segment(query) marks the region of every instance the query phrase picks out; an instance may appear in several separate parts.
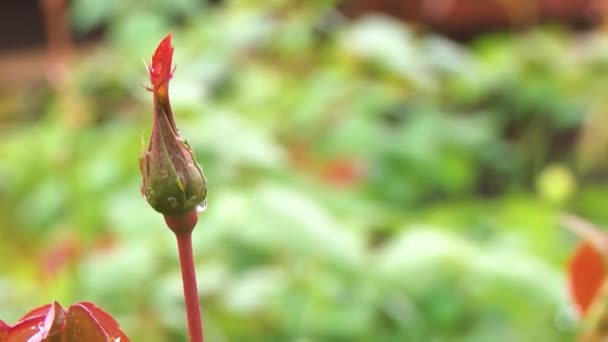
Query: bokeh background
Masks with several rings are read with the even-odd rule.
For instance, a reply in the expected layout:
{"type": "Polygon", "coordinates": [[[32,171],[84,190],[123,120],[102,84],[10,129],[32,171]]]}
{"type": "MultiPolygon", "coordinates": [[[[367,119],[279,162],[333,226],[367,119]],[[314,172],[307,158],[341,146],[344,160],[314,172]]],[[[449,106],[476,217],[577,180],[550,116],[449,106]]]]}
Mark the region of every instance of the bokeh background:
{"type": "Polygon", "coordinates": [[[573,341],[580,323],[568,292],[566,263],[578,239],[559,222],[562,213],[574,213],[600,225],[608,224],[608,158],[608,35],[604,23],[607,5],[597,0],[480,1],[470,0],[299,1],[295,0],[143,1],[50,0],[34,1],[2,0],[0,10],[0,318],[11,324],[32,307],[57,299],[65,306],[80,300],[93,301],[113,315],[134,341],[186,341],[186,325],[175,241],[161,219],[141,197],[137,156],[150,131],[152,110],[145,65],[160,39],[169,31],[173,33],[177,68],[170,93],[179,126],[194,148],[209,180],[209,205],[193,235],[206,337],[210,341],[573,341]]]}

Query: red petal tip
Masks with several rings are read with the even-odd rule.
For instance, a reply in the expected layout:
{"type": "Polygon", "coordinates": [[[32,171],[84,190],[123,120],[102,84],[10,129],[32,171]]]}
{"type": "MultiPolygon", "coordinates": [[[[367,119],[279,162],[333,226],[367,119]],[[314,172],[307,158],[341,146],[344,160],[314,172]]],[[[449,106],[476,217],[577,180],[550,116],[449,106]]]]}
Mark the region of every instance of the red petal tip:
{"type": "Polygon", "coordinates": [[[167,89],[169,81],[173,74],[172,63],[173,53],[174,49],[172,45],[172,35],[170,32],[159,44],[152,57],[151,65],[148,68],[149,73],[152,84],[151,91],[157,92],[163,88],[167,89]]]}

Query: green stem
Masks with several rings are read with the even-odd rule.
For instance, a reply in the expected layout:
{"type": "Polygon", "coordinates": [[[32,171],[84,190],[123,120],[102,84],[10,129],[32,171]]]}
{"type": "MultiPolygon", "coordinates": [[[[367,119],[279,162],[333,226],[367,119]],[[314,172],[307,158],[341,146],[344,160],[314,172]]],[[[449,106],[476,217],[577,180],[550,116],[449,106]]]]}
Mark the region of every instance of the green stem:
{"type": "Polygon", "coordinates": [[[196,277],[192,245],[191,233],[191,232],[175,233],[177,239],[184,295],[187,314],[188,328],[191,342],[204,342],[203,331],[196,277]]]}

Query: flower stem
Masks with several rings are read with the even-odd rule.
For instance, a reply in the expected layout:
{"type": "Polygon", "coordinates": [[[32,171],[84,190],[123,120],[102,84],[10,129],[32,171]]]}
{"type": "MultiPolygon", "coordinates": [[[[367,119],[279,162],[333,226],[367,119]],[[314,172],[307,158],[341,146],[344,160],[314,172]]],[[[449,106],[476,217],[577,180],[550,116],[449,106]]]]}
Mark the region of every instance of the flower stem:
{"type": "Polygon", "coordinates": [[[190,232],[176,233],[182,278],[183,288],[187,314],[188,327],[190,338],[190,342],[204,342],[202,322],[197,286],[192,245],[191,230],[190,232]]]}

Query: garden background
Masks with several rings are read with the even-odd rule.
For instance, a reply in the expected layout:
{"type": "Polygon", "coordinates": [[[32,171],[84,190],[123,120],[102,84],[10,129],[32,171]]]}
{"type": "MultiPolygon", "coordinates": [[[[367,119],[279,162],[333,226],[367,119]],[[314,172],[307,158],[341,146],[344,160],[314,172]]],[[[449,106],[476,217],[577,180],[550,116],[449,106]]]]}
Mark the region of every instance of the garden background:
{"type": "Polygon", "coordinates": [[[55,299],[66,305],[83,300],[92,301],[113,315],[133,341],[183,341],[187,336],[175,241],[161,218],[141,196],[137,158],[151,127],[152,110],[145,65],[159,40],[168,32],[173,32],[176,68],[170,92],[177,123],[195,151],[209,181],[208,209],[201,216],[193,237],[205,332],[208,341],[572,341],[580,324],[568,290],[567,261],[579,239],[562,225],[562,214],[574,213],[600,226],[608,224],[608,96],[608,35],[600,20],[585,28],[563,20],[468,31],[466,36],[367,10],[352,16],[329,1],[133,1],[72,0],[63,19],[51,1],[41,1],[49,44],[40,55],[9,50],[0,58],[0,192],[0,318],[12,323],[31,308],[55,299]],[[68,25],[69,40],[61,29],[62,22],[68,25]]]}

